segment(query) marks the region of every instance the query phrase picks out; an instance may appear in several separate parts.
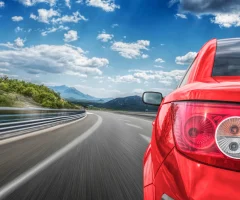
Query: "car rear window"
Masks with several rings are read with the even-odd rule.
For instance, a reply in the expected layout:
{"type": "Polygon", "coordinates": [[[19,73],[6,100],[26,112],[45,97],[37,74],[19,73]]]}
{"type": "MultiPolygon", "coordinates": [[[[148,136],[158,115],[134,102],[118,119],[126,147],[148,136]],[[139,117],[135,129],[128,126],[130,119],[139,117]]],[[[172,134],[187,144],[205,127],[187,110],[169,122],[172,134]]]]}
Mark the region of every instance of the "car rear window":
{"type": "Polygon", "coordinates": [[[212,76],[240,76],[240,38],[236,38],[238,39],[232,39],[218,40],[217,43],[217,48],[214,65],[213,69],[212,76]]]}

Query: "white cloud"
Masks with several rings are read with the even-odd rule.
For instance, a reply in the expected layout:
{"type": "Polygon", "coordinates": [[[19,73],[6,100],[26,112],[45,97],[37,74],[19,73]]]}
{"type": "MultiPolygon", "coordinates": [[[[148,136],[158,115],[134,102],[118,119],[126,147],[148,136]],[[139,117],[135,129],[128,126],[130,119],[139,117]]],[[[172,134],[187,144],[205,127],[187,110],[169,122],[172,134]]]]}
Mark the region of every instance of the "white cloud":
{"type": "Polygon", "coordinates": [[[12,21],[17,22],[24,20],[23,19],[23,17],[21,16],[13,16],[12,19],[12,21]]]}
{"type": "Polygon", "coordinates": [[[144,91],[143,89],[134,89],[133,92],[134,93],[138,95],[141,95],[145,92],[144,91]]]}
{"type": "Polygon", "coordinates": [[[76,85],[72,86],[84,93],[87,94],[100,98],[118,97],[123,94],[122,92],[116,89],[110,89],[94,87],[84,85],[80,84],[82,85],[76,85]]]}
{"type": "Polygon", "coordinates": [[[77,23],[82,20],[85,21],[89,20],[87,19],[77,11],[78,12],[75,12],[71,15],[65,15],[61,17],[57,18],[54,18],[50,21],[53,21],[51,22],[55,24],[57,23],[61,24],[66,23],[77,23]]]}
{"type": "Polygon", "coordinates": [[[37,16],[33,14],[30,15],[30,18],[37,21],[44,23],[48,23],[47,24],[49,23],[51,18],[55,16],[59,16],[61,15],[57,12],[59,11],[56,11],[51,8],[50,10],[42,9],[38,9],[38,16],[37,16]]]}
{"type": "Polygon", "coordinates": [[[5,5],[6,4],[2,1],[0,1],[0,8],[3,8],[5,5]]]}
{"type": "Polygon", "coordinates": [[[158,58],[154,61],[157,63],[164,63],[165,62],[162,58],[158,58]]]}
{"type": "Polygon", "coordinates": [[[115,51],[119,52],[120,55],[126,58],[131,59],[135,59],[141,57],[142,57],[143,53],[142,50],[148,50],[148,48],[146,48],[150,45],[150,41],[146,40],[139,40],[135,43],[131,43],[119,42],[114,42],[112,46],[111,47],[112,50],[115,51]]]}
{"type": "Polygon", "coordinates": [[[107,12],[112,12],[116,10],[114,9],[120,9],[120,6],[115,4],[115,1],[113,0],[87,0],[86,2],[88,6],[98,7],[103,9],[103,10],[107,12]]]}
{"type": "Polygon", "coordinates": [[[188,52],[186,55],[182,56],[177,56],[175,60],[176,64],[183,65],[187,65],[191,64],[195,57],[196,57],[197,53],[195,52],[188,52]]]}
{"type": "Polygon", "coordinates": [[[119,26],[119,24],[112,24],[112,26],[110,27],[114,28],[119,26]]]}
{"type": "Polygon", "coordinates": [[[145,59],[149,57],[150,56],[146,54],[142,54],[142,58],[145,59]]]}
{"type": "Polygon", "coordinates": [[[70,10],[71,7],[70,0],[65,0],[66,7],[67,6],[70,10]]]}
{"type": "Polygon", "coordinates": [[[83,0],[76,0],[75,4],[76,3],[82,4],[83,2],[83,0]]]}
{"type": "MultiPolygon", "coordinates": [[[[240,25],[240,13],[239,15],[240,7],[240,1],[238,0],[194,0],[196,1],[190,0],[171,0],[170,2],[170,6],[171,6],[176,3],[178,3],[178,10],[182,13],[190,13],[196,16],[201,20],[201,16],[213,16],[210,19],[212,23],[217,24],[221,27],[227,28],[234,27],[239,27],[240,25]]],[[[177,17],[181,17],[180,15],[177,17]]]]}
{"type": "MultiPolygon", "coordinates": [[[[15,48],[13,43],[8,42],[6,43],[0,43],[0,46],[8,48],[10,48],[14,49],[15,48]]],[[[1,61],[0,63],[2,63],[1,61]]]]}
{"type": "Polygon", "coordinates": [[[14,41],[16,46],[19,47],[24,47],[24,44],[25,40],[24,40],[19,37],[15,40],[14,41]]]}
{"type": "Polygon", "coordinates": [[[90,74],[101,75],[102,73],[99,68],[106,66],[110,63],[106,58],[95,58],[97,57],[90,58],[86,57],[85,52],[81,48],[68,45],[38,45],[34,46],[14,49],[0,50],[0,68],[7,65],[14,68],[21,69],[31,74],[51,73],[54,74],[72,74],[76,75],[76,73],[83,74],[90,74]]]}
{"type": "Polygon", "coordinates": [[[15,28],[15,32],[17,32],[15,33],[23,31],[23,28],[20,28],[19,26],[15,28]]]}
{"type": "Polygon", "coordinates": [[[141,80],[148,81],[153,81],[164,84],[164,85],[169,87],[174,88],[178,85],[179,82],[182,78],[185,73],[185,70],[178,70],[166,71],[144,70],[129,70],[129,72],[133,72],[132,76],[141,80]]]}
{"type": "Polygon", "coordinates": [[[103,42],[107,42],[113,39],[114,35],[112,34],[107,34],[103,29],[102,33],[98,34],[97,39],[102,41],[103,42]]]}
{"type": "Polygon", "coordinates": [[[117,76],[113,78],[112,77],[108,77],[108,80],[113,82],[116,83],[141,83],[140,79],[136,78],[132,75],[126,75],[122,76],[117,76]]]}
{"type": "Polygon", "coordinates": [[[65,42],[69,42],[76,41],[78,38],[78,32],[73,30],[68,31],[65,35],[64,33],[64,40],[65,42]]]}
{"type": "Polygon", "coordinates": [[[187,16],[184,14],[177,13],[175,16],[177,18],[187,19],[187,16]]]}
{"type": "Polygon", "coordinates": [[[170,0],[169,3],[169,7],[170,7],[176,3],[180,1],[178,0],[170,0]]]}
{"type": "MultiPolygon", "coordinates": [[[[0,46],[5,47],[11,49],[17,50],[19,48],[24,47],[24,44],[26,40],[25,39],[21,39],[19,36],[18,38],[14,40],[14,43],[9,42],[5,43],[0,43],[0,46]]],[[[7,62],[2,61],[1,60],[0,64],[3,63],[7,64],[5,63],[7,62]]]]}
{"type": "Polygon", "coordinates": [[[69,27],[61,25],[58,27],[47,28],[46,30],[45,30],[41,32],[42,37],[43,36],[47,36],[49,33],[53,33],[57,31],[69,30],[69,27]]]}
{"type": "Polygon", "coordinates": [[[240,25],[240,14],[216,14],[211,20],[211,22],[219,25],[220,27],[229,28],[233,26],[234,27],[239,27],[240,25]]]}
{"type": "Polygon", "coordinates": [[[2,77],[6,76],[10,78],[17,78],[18,76],[19,75],[14,75],[2,73],[0,73],[0,77],[2,77]]]}
{"type": "Polygon", "coordinates": [[[158,65],[154,65],[155,68],[165,68],[162,66],[158,65]]]}
{"type": "Polygon", "coordinates": [[[50,6],[54,6],[56,2],[56,0],[18,0],[19,2],[26,6],[32,6],[38,3],[46,3],[50,5],[50,6]]]}
{"type": "Polygon", "coordinates": [[[78,72],[69,71],[65,71],[67,72],[65,74],[73,76],[77,76],[83,78],[87,78],[88,77],[87,74],[83,74],[78,72]]]}
{"type": "Polygon", "coordinates": [[[95,76],[92,78],[99,80],[101,80],[105,78],[102,76],[95,76]]]}
{"type": "Polygon", "coordinates": [[[9,69],[1,68],[0,67],[0,72],[9,72],[9,69]]]}

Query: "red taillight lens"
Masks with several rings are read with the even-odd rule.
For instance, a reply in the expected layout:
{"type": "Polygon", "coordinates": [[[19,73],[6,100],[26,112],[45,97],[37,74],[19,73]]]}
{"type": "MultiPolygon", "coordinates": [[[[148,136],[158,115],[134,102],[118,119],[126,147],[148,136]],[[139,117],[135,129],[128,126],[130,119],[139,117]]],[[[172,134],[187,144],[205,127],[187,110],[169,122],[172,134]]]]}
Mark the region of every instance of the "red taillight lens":
{"type": "Polygon", "coordinates": [[[235,160],[240,158],[240,116],[240,106],[233,104],[214,103],[194,102],[178,102],[172,104],[173,122],[173,132],[177,149],[184,154],[189,157],[200,162],[219,167],[233,170],[240,171],[240,160],[235,160]]]}

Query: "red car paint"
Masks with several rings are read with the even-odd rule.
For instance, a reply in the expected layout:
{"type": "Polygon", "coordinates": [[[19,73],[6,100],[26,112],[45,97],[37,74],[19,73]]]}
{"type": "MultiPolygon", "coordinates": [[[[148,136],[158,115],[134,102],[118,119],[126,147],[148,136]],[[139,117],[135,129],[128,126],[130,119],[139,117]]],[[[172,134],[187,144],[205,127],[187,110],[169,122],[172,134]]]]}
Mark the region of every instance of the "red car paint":
{"type": "Polygon", "coordinates": [[[195,156],[191,157],[186,154],[179,149],[176,144],[176,139],[174,133],[174,114],[173,105],[179,102],[215,102],[230,105],[239,106],[239,111],[237,108],[234,116],[240,116],[240,105],[235,103],[240,103],[240,76],[212,76],[212,74],[217,46],[217,40],[213,39],[204,45],[198,54],[189,72],[190,73],[184,86],[178,88],[170,94],[164,98],[161,104],[155,121],[153,125],[152,137],[151,142],[144,156],[144,170],[143,174],[144,190],[144,200],[161,200],[164,194],[174,199],[181,200],[210,200],[235,200],[240,199],[240,192],[239,188],[240,178],[240,161],[235,159],[229,158],[217,150],[218,155],[226,165],[224,166],[216,162],[211,162],[211,157],[205,154],[203,160],[195,156]]]}

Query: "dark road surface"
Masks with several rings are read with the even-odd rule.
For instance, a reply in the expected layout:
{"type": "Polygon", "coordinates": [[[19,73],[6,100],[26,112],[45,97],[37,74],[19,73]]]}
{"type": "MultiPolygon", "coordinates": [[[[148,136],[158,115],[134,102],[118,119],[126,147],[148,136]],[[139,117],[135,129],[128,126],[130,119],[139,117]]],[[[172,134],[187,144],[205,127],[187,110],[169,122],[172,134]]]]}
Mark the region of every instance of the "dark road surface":
{"type": "Polygon", "coordinates": [[[151,135],[152,121],[136,117],[111,113],[94,111],[88,114],[87,117],[75,123],[59,129],[8,143],[0,144],[0,199],[27,200],[33,199],[64,200],[78,199],[83,200],[134,200],[143,199],[142,182],[142,165],[143,155],[150,140],[151,135]]]}

